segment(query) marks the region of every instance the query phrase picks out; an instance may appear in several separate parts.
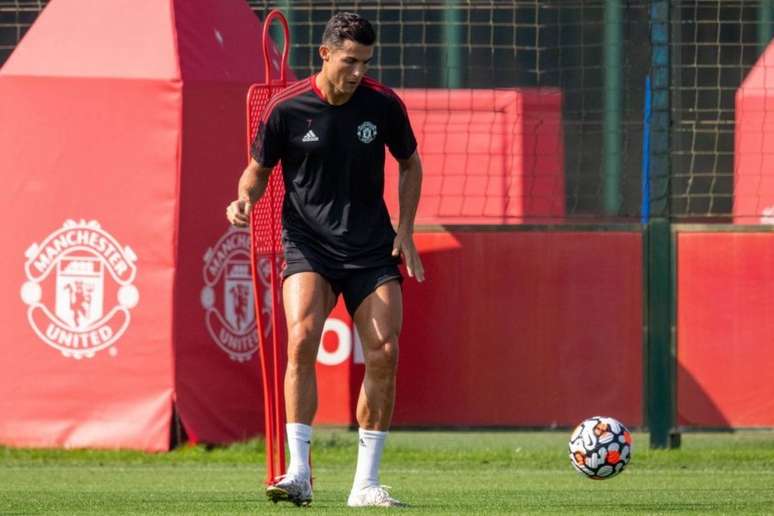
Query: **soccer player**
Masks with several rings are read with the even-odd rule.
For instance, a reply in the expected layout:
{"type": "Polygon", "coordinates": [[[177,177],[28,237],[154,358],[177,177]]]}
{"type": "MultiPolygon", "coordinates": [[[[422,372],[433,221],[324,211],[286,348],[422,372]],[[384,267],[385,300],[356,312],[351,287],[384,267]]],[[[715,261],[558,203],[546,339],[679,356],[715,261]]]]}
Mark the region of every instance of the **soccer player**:
{"type": "Polygon", "coordinates": [[[401,506],[379,483],[379,466],[393,411],[399,336],[402,324],[402,276],[397,266],[402,256],[409,276],[423,282],[425,273],[413,241],[414,220],[421,189],[422,168],[405,106],[393,91],[365,75],[374,50],[375,34],[369,22],[354,13],[338,13],[327,22],[319,52],[323,63],[319,73],[297,82],[271,99],[263,112],[252,151],[253,158],[239,179],[238,198],[227,207],[227,216],[232,225],[248,226],[250,210],[265,191],[270,171],[281,161],[286,191],[282,212],[282,236],[286,265],[283,274],[283,300],[288,329],[288,361],[284,383],[290,463],[285,477],[266,491],[271,501],[286,500],[302,506],[311,502],[309,454],[317,397],[315,363],[325,321],[341,293],[362,339],[366,370],[357,405],[359,429],[358,461],[348,506],[401,506]],[[394,232],[383,198],[385,144],[399,163],[399,224],[394,232]]]}

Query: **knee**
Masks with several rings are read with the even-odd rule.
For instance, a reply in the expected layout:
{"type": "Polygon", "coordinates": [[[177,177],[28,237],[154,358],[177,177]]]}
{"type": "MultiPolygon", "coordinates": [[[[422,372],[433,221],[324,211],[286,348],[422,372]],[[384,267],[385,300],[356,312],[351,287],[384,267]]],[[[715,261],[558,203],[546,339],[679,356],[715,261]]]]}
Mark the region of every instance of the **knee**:
{"type": "Polygon", "coordinates": [[[310,324],[306,324],[302,322],[289,324],[288,331],[288,364],[294,366],[314,366],[319,344],[320,336],[310,324]]]}
{"type": "Polygon", "coordinates": [[[365,351],[366,366],[373,371],[388,375],[394,374],[397,368],[398,358],[398,335],[395,334],[386,336],[373,346],[369,346],[368,351],[365,351]]]}

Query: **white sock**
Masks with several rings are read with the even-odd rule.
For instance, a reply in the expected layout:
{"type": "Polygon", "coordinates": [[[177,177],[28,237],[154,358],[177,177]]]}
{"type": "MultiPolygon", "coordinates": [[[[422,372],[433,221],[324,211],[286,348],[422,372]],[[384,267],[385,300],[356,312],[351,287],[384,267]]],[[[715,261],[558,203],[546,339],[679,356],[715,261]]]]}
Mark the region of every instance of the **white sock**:
{"type": "Polygon", "coordinates": [[[359,433],[358,457],[356,471],[352,491],[356,492],[364,488],[374,486],[379,486],[379,472],[381,459],[387,432],[368,430],[360,428],[359,433]]]}
{"type": "Polygon", "coordinates": [[[309,455],[312,433],[312,426],[299,423],[287,423],[286,430],[290,456],[290,463],[287,470],[287,476],[310,476],[309,455]]]}

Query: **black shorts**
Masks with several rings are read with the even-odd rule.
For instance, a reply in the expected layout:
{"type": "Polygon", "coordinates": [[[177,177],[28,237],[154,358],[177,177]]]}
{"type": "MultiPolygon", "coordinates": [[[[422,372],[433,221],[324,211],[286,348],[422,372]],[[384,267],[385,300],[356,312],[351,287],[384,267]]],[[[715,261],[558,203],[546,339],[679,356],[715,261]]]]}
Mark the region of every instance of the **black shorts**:
{"type": "Polygon", "coordinates": [[[392,280],[397,280],[402,283],[403,277],[396,264],[389,264],[368,268],[343,269],[326,266],[319,262],[310,259],[298,253],[294,253],[287,261],[282,273],[283,280],[293,274],[303,272],[314,272],[320,274],[330,285],[335,295],[342,294],[348,312],[353,318],[356,310],[365,299],[381,285],[392,280]]]}

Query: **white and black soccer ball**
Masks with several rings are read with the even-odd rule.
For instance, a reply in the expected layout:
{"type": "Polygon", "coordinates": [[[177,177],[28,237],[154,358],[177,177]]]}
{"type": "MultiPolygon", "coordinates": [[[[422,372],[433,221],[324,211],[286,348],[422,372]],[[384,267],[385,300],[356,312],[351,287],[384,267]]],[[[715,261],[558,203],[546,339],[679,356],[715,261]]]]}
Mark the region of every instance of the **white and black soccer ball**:
{"type": "Polygon", "coordinates": [[[596,416],[587,419],[580,423],[572,433],[569,443],[569,457],[574,468],[583,475],[592,479],[605,479],[613,477],[622,471],[631,459],[632,447],[632,436],[626,427],[616,419],[609,417],[596,416]]]}

